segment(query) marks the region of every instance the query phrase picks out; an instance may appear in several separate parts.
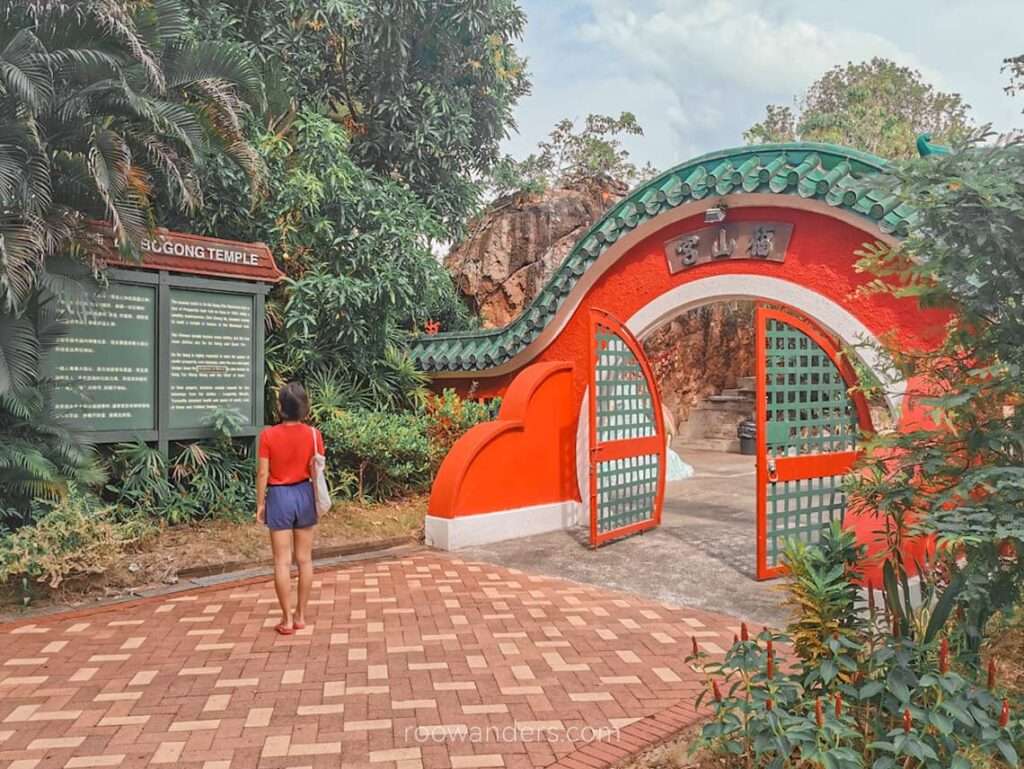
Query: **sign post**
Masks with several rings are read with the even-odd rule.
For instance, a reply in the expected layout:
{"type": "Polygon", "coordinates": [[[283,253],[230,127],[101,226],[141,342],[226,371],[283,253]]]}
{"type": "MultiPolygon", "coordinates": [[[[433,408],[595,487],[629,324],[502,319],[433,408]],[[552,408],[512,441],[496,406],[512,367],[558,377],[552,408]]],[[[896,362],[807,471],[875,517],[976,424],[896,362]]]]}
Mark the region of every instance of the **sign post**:
{"type": "Polygon", "coordinates": [[[162,230],[142,242],[142,261],[135,263],[112,258],[105,276],[109,283],[92,297],[61,307],[61,318],[70,328],[48,358],[49,373],[58,385],[55,397],[58,412],[68,428],[85,433],[95,443],[134,441],[155,442],[166,455],[171,441],[197,439],[211,435],[210,418],[216,409],[234,410],[244,419],[238,437],[256,436],[263,425],[264,311],[266,294],[283,276],[265,245],[240,243],[162,230]]]}

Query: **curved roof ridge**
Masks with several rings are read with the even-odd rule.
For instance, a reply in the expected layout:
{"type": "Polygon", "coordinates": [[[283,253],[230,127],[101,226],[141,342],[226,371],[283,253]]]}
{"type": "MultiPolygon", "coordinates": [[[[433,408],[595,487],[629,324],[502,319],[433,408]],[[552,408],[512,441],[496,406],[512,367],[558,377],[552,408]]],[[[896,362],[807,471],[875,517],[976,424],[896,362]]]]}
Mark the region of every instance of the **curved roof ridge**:
{"type": "Polygon", "coordinates": [[[884,187],[865,184],[865,179],[884,172],[890,162],[870,153],[825,143],[798,142],[779,144],[752,145],[716,151],[690,159],[635,187],[593,224],[576,243],[533,300],[508,325],[493,329],[445,333],[415,338],[410,352],[417,367],[427,373],[483,370],[503,364],[533,341],[553,318],[581,276],[612,243],[641,224],[687,202],[734,193],[767,193],[817,199],[874,221],[883,233],[906,236],[914,213],[900,204],[884,187]]]}

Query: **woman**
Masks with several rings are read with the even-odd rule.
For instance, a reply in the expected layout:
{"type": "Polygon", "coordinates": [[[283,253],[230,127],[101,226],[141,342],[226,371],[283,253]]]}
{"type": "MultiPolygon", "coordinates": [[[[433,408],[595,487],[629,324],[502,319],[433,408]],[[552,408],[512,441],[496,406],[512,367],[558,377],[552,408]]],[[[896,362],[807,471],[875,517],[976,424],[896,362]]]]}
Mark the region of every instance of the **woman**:
{"type": "Polygon", "coordinates": [[[263,430],[259,438],[257,482],[257,520],[269,527],[273,556],[275,589],[282,613],[282,621],[274,628],[280,635],[289,635],[304,628],[313,575],[311,552],[315,529],[318,519],[312,482],[314,453],[324,453],[323,439],[319,431],[303,422],[309,411],[308,398],[301,384],[294,382],[281,387],[278,398],[281,423],[263,430]],[[292,552],[299,571],[297,605],[293,615],[290,598],[290,575],[292,552]]]}

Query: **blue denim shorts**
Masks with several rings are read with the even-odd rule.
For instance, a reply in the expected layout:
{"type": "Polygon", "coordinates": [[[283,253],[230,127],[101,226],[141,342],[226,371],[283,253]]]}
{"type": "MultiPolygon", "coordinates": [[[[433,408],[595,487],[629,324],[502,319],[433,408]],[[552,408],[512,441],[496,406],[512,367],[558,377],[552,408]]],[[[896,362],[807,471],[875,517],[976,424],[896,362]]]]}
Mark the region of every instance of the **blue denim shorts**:
{"type": "Polygon", "coordinates": [[[287,485],[272,485],[268,487],[266,497],[266,524],[272,530],[283,530],[312,527],[317,524],[318,520],[312,483],[308,480],[287,485]]]}

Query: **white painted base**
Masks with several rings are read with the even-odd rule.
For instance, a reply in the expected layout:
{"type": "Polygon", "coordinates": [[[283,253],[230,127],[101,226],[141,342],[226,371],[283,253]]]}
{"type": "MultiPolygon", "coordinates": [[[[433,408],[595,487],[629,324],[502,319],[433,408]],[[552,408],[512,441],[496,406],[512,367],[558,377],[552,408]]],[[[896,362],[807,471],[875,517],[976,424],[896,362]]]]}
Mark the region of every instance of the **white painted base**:
{"type": "Polygon", "coordinates": [[[577,524],[582,518],[582,504],[577,501],[565,501],[541,505],[454,518],[444,518],[428,515],[425,520],[425,540],[427,545],[449,551],[476,545],[486,544],[553,531],[567,529],[577,524]]]}

